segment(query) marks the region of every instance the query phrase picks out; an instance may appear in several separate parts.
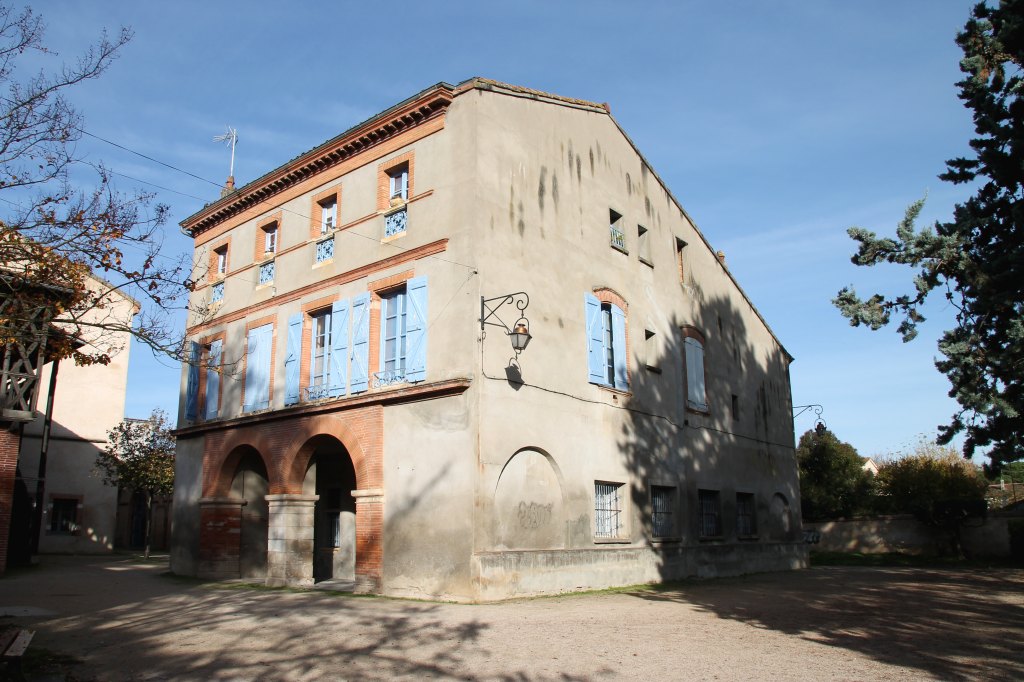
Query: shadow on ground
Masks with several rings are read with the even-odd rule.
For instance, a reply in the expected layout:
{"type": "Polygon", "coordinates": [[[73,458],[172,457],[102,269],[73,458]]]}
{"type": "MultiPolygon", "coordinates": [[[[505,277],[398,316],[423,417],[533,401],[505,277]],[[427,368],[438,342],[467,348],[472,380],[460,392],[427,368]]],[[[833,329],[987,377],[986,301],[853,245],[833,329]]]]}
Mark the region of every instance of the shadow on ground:
{"type": "Polygon", "coordinates": [[[723,579],[705,583],[690,583],[662,589],[632,592],[634,596],[646,600],[682,602],[725,618],[859,653],[884,663],[917,669],[943,679],[1024,679],[1024,570],[975,571],[967,569],[859,568],[818,568],[795,573],[723,579]]]}

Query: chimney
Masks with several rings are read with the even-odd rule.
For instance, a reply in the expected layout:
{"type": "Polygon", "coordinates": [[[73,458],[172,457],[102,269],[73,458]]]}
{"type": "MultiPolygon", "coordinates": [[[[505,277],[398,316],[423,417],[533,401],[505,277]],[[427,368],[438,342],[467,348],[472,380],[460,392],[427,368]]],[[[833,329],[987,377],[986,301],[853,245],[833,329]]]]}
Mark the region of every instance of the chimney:
{"type": "Polygon", "coordinates": [[[719,249],[716,253],[716,255],[718,259],[723,266],[726,266],[726,257],[723,251],[719,249]]]}
{"type": "Polygon", "coordinates": [[[222,189],[220,193],[220,197],[222,198],[234,192],[235,190],[235,181],[233,175],[227,177],[225,185],[222,189]]]}

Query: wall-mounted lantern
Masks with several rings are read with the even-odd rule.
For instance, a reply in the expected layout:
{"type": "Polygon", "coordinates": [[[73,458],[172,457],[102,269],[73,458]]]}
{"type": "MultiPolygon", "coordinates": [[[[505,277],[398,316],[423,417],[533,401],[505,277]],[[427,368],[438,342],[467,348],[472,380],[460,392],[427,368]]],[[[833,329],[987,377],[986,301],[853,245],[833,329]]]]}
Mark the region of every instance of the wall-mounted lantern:
{"type": "Polygon", "coordinates": [[[529,328],[529,321],[525,315],[525,311],[529,304],[529,296],[524,292],[516,292],[516,293],[490,298],[481,297],[480,322],[482,332],[486,325],[496,326],[502,329],[508,337],[517,356],[526,348],[532,338],[529,328]],[[520,315],[513,325],[509,326],[503,322],[497,313],[500,308],[507,304],[514,304],[520,315]],[[490,321],[492,317],[495,321],[490,321]]]}

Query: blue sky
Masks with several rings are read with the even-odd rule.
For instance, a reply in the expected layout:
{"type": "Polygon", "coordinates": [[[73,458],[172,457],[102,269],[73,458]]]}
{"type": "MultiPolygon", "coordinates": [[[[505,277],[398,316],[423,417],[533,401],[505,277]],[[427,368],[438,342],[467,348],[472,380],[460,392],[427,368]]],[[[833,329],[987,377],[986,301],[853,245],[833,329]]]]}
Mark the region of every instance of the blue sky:
{"type": "MultiPolygon", "coordinates": [[[[71,92],[88,131],[219,183],[228,175],[228,151],[210,140],[229,124],[240,130],[235,172],[240,185],[437,81],[456,82],[477,75],[610,105],[613,114],[716,248],[725,251],[730,269],[796,360],[791,369],[794,404],[821,403],[828,427],[867,456],[900,449],[945,421],[955,410],[946,379],[934,369],[936,339],[953,315],[936,299],[915,343],[903,344],[894,330],[852,329],[829,302],[841,287],[854,283],[860,293],[908,291],[910,273],[896,268],[858,269],[848,261],[855,247],[844,231],[852,225],[892,234],[907,205],[928,193],[921,225],[945,219],[970,190],[938,181],[946,159],[967,153],[972,120],[955,95],[960,52],[953,41],[974,3],[958,1],[623,2],[403,3],[386,16],[378,3],[320,2],[52,2],[36,3],[48,26],[46,41],[58,54],[32,58],[52,67],[72,58],[106,27],[132,26],[136,35],[106,75],[71,92]]],[[[80,153],[121,173],[168,189],[151,189],[172,209],[164,251],[171,254],[191,248],[176,223],[217,197],[217,188],[86,137],[79,144],[80,153]]],[[[179,367],[136,345],[131,358],[127,415],[144,417],[154,406],[176,412],[179,367]]],[[[796,420],[796,436],[814,424],[807,413],[796,420]]],[[[125,190],[138,184],[120,177],[125,190]]]]}

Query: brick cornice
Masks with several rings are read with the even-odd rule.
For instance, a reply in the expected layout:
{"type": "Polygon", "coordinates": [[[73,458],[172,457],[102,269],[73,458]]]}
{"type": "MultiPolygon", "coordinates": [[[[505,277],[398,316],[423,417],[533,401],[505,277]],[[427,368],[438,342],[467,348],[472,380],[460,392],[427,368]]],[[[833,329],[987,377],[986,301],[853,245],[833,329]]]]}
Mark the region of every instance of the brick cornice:
{"type": "Polygon", "coordinates": [[[440,83],[352,128],[215,202],[181,222],[181,227],[194,237],[227,219],[277,194],[310,177],[339,164],[404,132],[443,115],[454,97],[454,90],[450,85],[440,83]]]}
{"type": "Polygon", "coordinates": [[[368,392],[323,403],[300,405],[222,420],[177,429],[172,433],[178,438],[188,438],[249,425],[293,418],[348,410],[371,405],[385,405],[429,400],[457,395],[467,391],[472,382],[470,378],[458,378],[423,384],[415,384],[400,388],[391,388],[368,392]]]}

